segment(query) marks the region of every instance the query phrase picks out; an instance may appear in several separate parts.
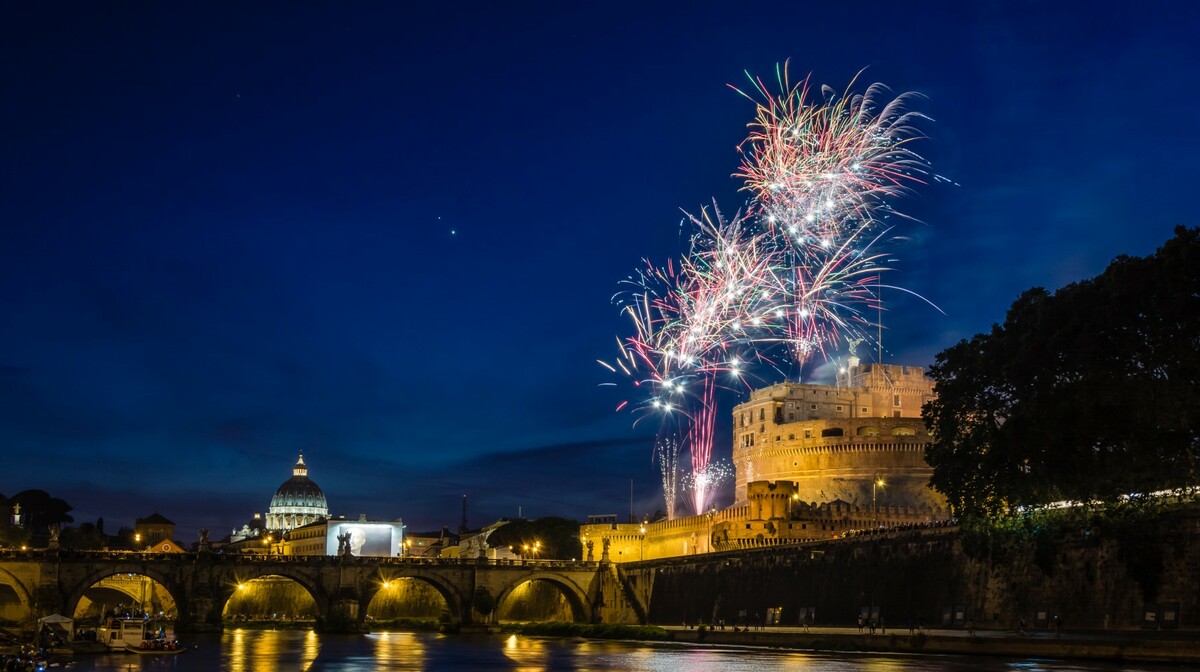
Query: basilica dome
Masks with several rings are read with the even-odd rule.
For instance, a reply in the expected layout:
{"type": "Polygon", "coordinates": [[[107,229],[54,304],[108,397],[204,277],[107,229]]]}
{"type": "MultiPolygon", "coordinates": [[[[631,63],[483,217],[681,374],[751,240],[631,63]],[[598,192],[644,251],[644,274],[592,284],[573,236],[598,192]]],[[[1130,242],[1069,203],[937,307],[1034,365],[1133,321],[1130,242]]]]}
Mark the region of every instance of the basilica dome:
{"type": "Polygon", "coordinates": [[[309,523],[328,518],[328,507],[326,499],[321,489],[307,474],[307,469],[301,453],[293,469],[292,477],[279,486],[271,500],[268,510],[266,526],[269,530],[286,531],[309,523]]]}

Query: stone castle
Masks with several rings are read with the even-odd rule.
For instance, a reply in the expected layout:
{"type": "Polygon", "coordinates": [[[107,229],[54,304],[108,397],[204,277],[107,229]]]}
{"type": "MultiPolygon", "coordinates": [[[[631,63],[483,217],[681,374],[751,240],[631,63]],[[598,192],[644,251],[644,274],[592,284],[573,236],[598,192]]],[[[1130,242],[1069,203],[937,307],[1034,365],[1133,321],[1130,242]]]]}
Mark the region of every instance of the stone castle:
{"type": "Polygon", "coordinates": [[[862,364],[853,356],[832,385],[781,383],[753,391],[748,400],[733,409],[733,462],[735,469],[735,503],[728,508],[670,520],[640,523],[592,522],[581,527],[581,537],[593,556],[606,554],[611,561],[623,562],[833,538],[873,528],[935,523],[949,516],[943,498],[927,486],[932,471],[923,456],[930,438],[921,417],[922,405],[934,397],[933,384],[921,367],[872,363],[862,364]]]}

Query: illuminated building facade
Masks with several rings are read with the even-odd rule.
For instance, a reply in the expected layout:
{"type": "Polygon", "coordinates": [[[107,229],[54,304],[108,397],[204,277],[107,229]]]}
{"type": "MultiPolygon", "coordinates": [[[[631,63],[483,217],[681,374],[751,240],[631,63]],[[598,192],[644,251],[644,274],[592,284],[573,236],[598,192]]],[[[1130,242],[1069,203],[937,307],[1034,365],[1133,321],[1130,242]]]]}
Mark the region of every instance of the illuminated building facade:
{"type": "Polygon", "coordinates": [[[784,383],[753,391],[749,400],[733,409],[734,428],[735,505],[748,502],[748,484],[758,481],[787,481],[795,483],[797,500],[811,505],[839,501],[855,504],[876,502],[894,506],[930,507],[945,504],[938,495],[926,487],[932,472],[923,455],[930,438],[921,417],[922,406],[934,397],[933,384],[920,367],[880,364],[862,364],[852,357],[851,365],[838,374],[835,385],[784,383]]]}
{"type": "Polygon", "coordinates": [[[943,497],[927,487],[932,471],[923,456],[930,438],[921,416],[922,405],[934,398],[933,383],[921,367],[861,363],[853,356],[832,385],[781,383],[757,390],[733,411],[733,461],[735,469],[735,502],[731,507],[688,517],[641,523],[591,520],[581,527],[581,541],[592,546],[594,559],[606,558],[616,562],[651,559],[834,538],[867,529],[929,524],[949,517],[943,497]]]}
{"type": "Polygon", "coordinates": [[[182,552],[183,548],[174,540],[175,524],[160,514],[156,512],[147,517],[135,519],[134,531],[135,547],[140,550],[151,550],[157,552],[182,552]]]}
{"type": "Polygon", "coordinates": [[[361,515],[357,520],[348,520],[344,518],[324,519],[295,528],[285,533],[280,552],[286,555],[338,555],[342,549],[348,555],[359,557],[395,557],[404,554],[404,526],[402,521],[372,521],[361,515]]]}
{"type": "Polygon", "coordinates": [[[268,530],[285,531],[328,518],[328,505],[323,491],[308,475],[308,470],[301,453],[294,467],[292,477],[279,486],[271,500],[267,515],[266,526],[268,530]]]}

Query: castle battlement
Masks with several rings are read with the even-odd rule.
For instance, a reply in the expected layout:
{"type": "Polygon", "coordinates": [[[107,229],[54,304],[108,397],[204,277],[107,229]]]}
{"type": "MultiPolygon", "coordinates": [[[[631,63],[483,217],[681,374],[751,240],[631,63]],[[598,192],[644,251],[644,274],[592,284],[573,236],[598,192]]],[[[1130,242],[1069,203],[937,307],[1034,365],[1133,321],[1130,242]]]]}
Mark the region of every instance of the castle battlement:
{"type": "Polygon", "coordinates": [[[619,562],[828,539],[870,528],[922,525],[945,519],[948,514],[943,497],[927,487],[932,471],[923,456],[930,437],[921,415],[923,405],[934,398],[933,381],[925,376],[924,368],[901,365],[861,364],[852,357],[849,366],[838,373],[835,385],[781,382],[751,392],[748,400],[733,409],[733,462],[735,470],[735,504],[724,510],[644,524],[592,523],[581,528],[585,540],[608,540],[611,560],[619,562]]]}

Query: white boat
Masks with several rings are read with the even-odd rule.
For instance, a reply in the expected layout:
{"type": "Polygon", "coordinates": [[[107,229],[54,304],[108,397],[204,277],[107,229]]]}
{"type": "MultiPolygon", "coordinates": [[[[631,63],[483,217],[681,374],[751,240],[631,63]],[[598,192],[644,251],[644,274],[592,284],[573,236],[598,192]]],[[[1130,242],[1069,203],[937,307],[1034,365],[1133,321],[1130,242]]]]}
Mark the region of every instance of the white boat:
{"type": "Polygon", "coordinates": [[[175,636],[172,630],[152,620],[143,618],[107,617],[97,629],[97,642],[103,644],[111,651],[125,651],[131,648],[142,648],[157,640],[175,647],[175,636]]]}
{"type": "Polygon", "coordinates": [[[140,646],[127,646],[125,651],[141,655],[169,655],[184,653],[187,649],[175,640],[144,640],[140,646]]]}

